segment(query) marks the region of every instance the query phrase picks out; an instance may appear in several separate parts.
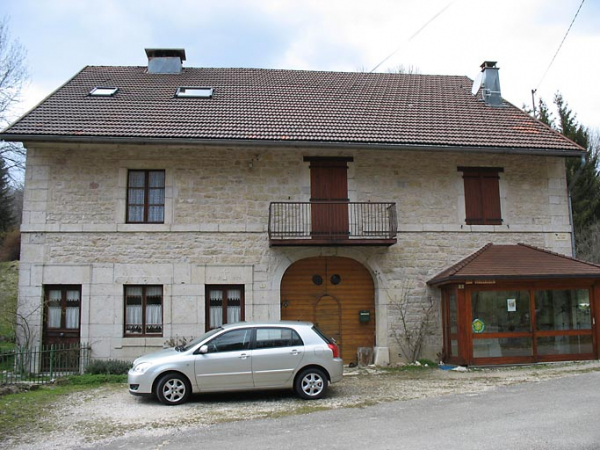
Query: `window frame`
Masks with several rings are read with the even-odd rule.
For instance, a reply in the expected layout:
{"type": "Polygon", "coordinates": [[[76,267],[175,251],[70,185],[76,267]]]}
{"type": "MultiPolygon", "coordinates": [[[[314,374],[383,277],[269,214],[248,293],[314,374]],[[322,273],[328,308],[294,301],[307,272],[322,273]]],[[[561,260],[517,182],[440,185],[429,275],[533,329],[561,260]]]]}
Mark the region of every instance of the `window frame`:
{"type": "Polygon", "coordinates": [[[228,296],[224,294],[230,290],[240,290],[240,322],[245,321],[245,290],[243,284],[235,285],[205,285],[205,332],[219,327],[228,323],[227,318],[228,296]],[[223,290],[222,319],[222,324],[212,327],[210,323],[210,290],[223,290]]]}
{"type": "Polygon", "coordinates": [[[163,337],[164,331],[164,285],[150,285],[128,284],[123,286],[123,306],[124,310],[123,323],[123,337],[163,337]],[[142,288],[142,301],[141,305],[142,309],[142,320],[141,327],[142,329],[140,333],[134,333],[128,332],[127,328],[128,324],[127,319],[127,299],[128,297],[127,292],[128,288],[142,288]],[[160,316],[161,324],[161,331],[154,333],[148,333],[146,324],[147,324],[146,312],[147,300],[147,290],[150,288],[160,288],[161,294],[160,298],[161,300],[161,318],[160,316]]]}
{"type": "Polygon", "coordinates": [[[46,331],[61,332],[72,332],[76,331],[79,332],[81,325],[82,292],[81,285],[44,285],[44,319],[43,326],[46,331]],[[78,318],[77,327],[68,328],[66,323],[67,295],[67,291],[77,291],[79,295],[78,302],[78,318]],[[50,305],[50,291],[61,291],[61,297],[60,303],[61,313],[61,322],[59,327],[49,327],[48,323],[49,319],[48,317],[50,305]]]}
{"type": "Polygon", "coordinates": [[[504,172],[504,169],[500,167],[458,167],[457,170],[463,173],[463,180],[465,204],[465,223],[468,225],[502,225],[503,221],[500,193],[500,173],[504,172]]]}
{"type": "MultiPolygon", "coordinates": [[[[166,184],[166,171],[163,169],[128,169],[127,174],[126,201],[126,224],[161,224],[165,223],[166,184]],[[150,193],[150,174],[155,172],[163,174],[163,182],[162,186],[163,198],[163,203],[149,203],[150,193]],[[133,172],[140,172],[144,173],[144,187],[130,187],[131,176],[133,172]],[[150,207],[162,207],[162,221],[149,221],[149,211],[150,207]],[[133,203],[130,202],[130,192],[133,188],[138,191],[143,191],[143,204],[133,203]],[[130,207],[143,207],[142,221],[134,221],[130,216],[130,207]]],[[[154,187],[151,189],[159,189],[162,187],[154,187]]]]}

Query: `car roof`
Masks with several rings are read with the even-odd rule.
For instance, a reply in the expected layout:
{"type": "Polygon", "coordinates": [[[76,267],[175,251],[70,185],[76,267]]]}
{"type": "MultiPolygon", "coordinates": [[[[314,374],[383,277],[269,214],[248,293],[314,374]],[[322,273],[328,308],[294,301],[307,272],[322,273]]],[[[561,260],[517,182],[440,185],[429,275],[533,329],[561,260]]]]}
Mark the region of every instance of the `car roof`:
{"type": "Polygon", "coordinates": [[[245,327],[255,327],[271,326],[300,327],[313,327],[314,324],[310,322],[292,321],[280,321],[248,322],[242,321],[244,322],[237,322],[232,324],[228,324],[222,325],[222,329],[227,329],[245,327]]]}

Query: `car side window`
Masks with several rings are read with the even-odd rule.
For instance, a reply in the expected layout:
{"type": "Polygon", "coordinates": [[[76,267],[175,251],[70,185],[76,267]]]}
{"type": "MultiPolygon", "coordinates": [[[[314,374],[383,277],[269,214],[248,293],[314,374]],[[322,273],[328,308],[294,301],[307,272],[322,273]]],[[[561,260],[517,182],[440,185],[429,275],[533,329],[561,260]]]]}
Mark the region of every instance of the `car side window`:
{"type": "Polygon", "coordinates": [[[300,346],[304,345],[302,340],[295,330],[287,328],[259,328],[256,330],[255,349],[276,348],[281,347],[300,346]]]}
{"type": "Polygon", "coordinates": [[[208,343],[208,353],[224,352],[246,350],[250,348],[251,329],[241,329],[227,332],[217,337],[208,343]]]}

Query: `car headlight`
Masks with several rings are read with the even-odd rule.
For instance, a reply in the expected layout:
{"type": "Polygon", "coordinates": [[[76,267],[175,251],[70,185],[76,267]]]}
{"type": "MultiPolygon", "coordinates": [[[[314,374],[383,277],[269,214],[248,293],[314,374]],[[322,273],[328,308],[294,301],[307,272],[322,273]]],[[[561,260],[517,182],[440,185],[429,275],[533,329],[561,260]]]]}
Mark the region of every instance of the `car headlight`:
{"type": "Polygon", "coordinates": [[[149,362],[144,362],[137,364],[133,367],[132,371],[138,373],[143,373],[147,371],[151,366],[152,364],[149,362]]]}

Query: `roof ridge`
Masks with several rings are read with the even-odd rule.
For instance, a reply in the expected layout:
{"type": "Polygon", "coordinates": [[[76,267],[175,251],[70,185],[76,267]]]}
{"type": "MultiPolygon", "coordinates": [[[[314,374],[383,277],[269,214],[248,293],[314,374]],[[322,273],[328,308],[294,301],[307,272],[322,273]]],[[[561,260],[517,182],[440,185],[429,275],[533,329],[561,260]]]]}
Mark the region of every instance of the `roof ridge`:
{"type": "Polygon", "coordinates": [[[524,243],[518,243],[518,245],[551,255],[556,256],[573,261],[588,265],[595,268],[600,268],[600,265],[586,261],[573,257],[568,256],[560,253],[555,252],[545,249],[528,244],[524,243]]]}

